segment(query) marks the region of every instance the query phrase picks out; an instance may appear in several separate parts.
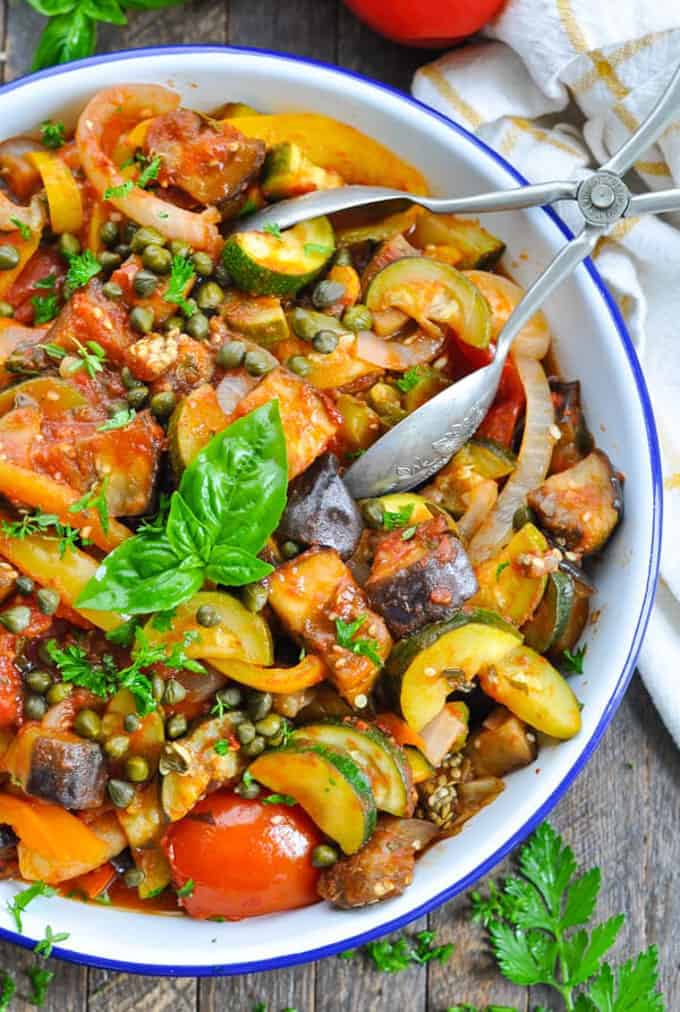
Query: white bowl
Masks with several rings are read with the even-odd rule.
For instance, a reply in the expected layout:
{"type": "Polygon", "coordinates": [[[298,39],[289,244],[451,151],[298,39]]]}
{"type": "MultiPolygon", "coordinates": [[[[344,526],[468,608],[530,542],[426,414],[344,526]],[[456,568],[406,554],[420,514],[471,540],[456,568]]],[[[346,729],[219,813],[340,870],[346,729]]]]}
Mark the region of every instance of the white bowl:
{"type": "MultiPolygon", "coordinates": [[[[598,442],[626,476],[625,518],[597,568],[599,622],[587,630],[586,674],[571,681],[584,706],[582,732],[569,742],[543,748],[538,763],[512,775],[502,796],[464,827],[461,835],[438,844],[419,861],[413,885],[399,898],[352,912],[339,912],[324,904],[289,913],[221,924],[139,914],[56,899],[36,901],[24,917],[24,936],[0,926],[0,936],[27,946],[42,936],[46,921],[71,934],[66,948],[54,949],[57,956],[96,966],[135,972],[174,975],[228,974],[280,967],[341,951],[401,926],[447,900],[482,876],[547,815],[589,758],[617,708],[632,673],[649,614],[658,570],[661,517],[661,470],[653,416],[638,363],[621,317],[592,264],[587,262],[552,297],[546,311],[555,331],[558,356],[564,376],[581,379],[587,417],[598,442]]],[[[524,180],[501,158],[461,128],[402,95],[354,75],[316,63],[264,52],[218,47],[175,47],[105,56],[50,70],[0,88],[0,126],[3,138],[25,131],[51,116],[72,123],[87,99],[99,89],[125,82],[157,82],[180,90],[186,105],[207,111],[230,99],[266,110],[311,110],[334,116],[374,136],[425,172],[435,192],[465,194],[514,185],[524,180]]],[[[569,232],[553,213],[537,210],[486,216],[485,222],[508,242],[507,264],[520,282],[528,283],[568,238],[569,232]]],[[[4,881],[0,885],[0,910],[17,886],[4,881]]]]}

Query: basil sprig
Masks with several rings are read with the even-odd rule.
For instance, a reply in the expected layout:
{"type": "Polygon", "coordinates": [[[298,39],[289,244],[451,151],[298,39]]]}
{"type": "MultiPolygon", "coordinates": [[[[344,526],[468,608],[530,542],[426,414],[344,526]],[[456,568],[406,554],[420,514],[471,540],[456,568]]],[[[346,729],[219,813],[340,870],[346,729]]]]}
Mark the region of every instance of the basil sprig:
{"type": "Polygon", "coordinates": [[[206,578],[227,586],[239,586],[263,579],[273,568],[256,556],[278,524],[287,500],[287,460],[286,445],[277,402],[272,400],[218,433],[185,470],[177,492],[173,492],[166,521],[143,529],[109,554],[78,598],[77,606],[94,610],[116,611],[131,615],[174,608],[198,591],[206,578]]]}

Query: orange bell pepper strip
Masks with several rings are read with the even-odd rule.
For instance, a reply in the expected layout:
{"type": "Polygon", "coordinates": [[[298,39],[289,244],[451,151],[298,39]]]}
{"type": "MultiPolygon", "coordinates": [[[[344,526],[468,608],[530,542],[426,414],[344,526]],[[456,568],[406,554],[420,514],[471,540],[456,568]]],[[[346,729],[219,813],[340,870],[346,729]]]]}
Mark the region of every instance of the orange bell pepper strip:
{"type": "Polygon", "coordinates": [[[19,261],[13,269],[0,272],[0,298],[4,300],[12,287],[15,281],[20,275],[28,262],[33,256],[39,245],[41,237],[41,230],[32,229],[27,238],[23,239],[19,233],[11,233],[6,237],[8,242],[19,252],[19,261]]]}
{"type": "Polygon", "coordinates": [[[79,861],[90,863],[96,867],[107,859],[107,845],[77,817],[56,805],[16,797],[2,793],[0,797],[0,822],[10,825],[25,846],[51,860],[58,860],[65,863],[79,861]]]}
{"type": "Polygon", "coordinates": [[[400,746],[413,746],[424,752],[425,748],[425,744],[421,736],[416,732],[401,718],[395,714],[390,712],[384,712],[377,715],[374,722],[383,730],[390,734],[400,746]]]}
{"type": "Polygon", "coordinates": [[[296,665],[290,668],[264,667],[233,659],[210,658],[211,665],[235,680],[259,691],[277,693],[292,693],[311,687],[323,681],[327,674],[325,666],[319,657],[310,654],[296,665]]]}
{"type": "Polygon", "coordinates": [[[94,900],[108,889],[117,877],[117,872],[109,861],[90,872],[65,881],[61,886],[66,892],[75,891],[82,893],[89,900],[94,900]]]}
{"type": "Polygon", "coordinates": [[[40,173],[46,192],[49,210],[51,228],[56,233],[78,233],[83,225],[83,209],[81,192],[70,168],[61,158],[52,153],[44,151],[30,152],[27,156],[40,173]]]}

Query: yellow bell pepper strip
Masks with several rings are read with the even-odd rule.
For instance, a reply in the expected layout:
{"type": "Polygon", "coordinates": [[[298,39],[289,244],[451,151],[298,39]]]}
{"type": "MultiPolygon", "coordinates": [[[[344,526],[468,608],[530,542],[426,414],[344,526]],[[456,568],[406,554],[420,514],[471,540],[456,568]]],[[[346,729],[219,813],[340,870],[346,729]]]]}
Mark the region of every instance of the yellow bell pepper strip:
{"type": "Polygon", "coordinates": [[[86,245],[93,253],[97,254],[102,250],[103,246],[100,236],[102,226],[108,219],[107,206],[103,201],[95,200],[91,205],[87,227],[86,245]]]}
{"type": "Polygon", "coordinates": [[[323,681],[327,674],[327,670],[320,658],[314,655],[309,655],[292,668],[262,667],[238,660],[211,658],[210,665],[240,683],[263,692],[282,693],[297,692],[318,684],[323,681]]]}
{"type": "Polygon", "coordinates": [[[50,830],[57,838],[60,844],[70,830],[74,834],[67,851],[60,847],[57,854],[48,856],[44,850],[31,847],[21,840],[17,849],[20,873],[23,878],[30,881],[43,881],[51,885],[56,885],[92,871],[125,849],[127,841],[114,813],[109,812],[99,817],[88,827],[67,812],[62,812],[76,823],[80,823],[87,836],[73,826],[50,830]]]}
{"type": "Polygon", "coordinates": [[[59,806],[21,798],[2,793],[0,797],[0,822],[10,824],[24,846],[50,860],[69,862],[81,861],[91,863],[95,868],[107,858],[107,845],[87,826],[79,819],[59,806]]]}
{"type": "Polygon", "coordinates": [[[51,152],[37,151],[27,155],[40,174],[46,191],[52,230],[56,233],[78,233],[83,225],[83,210],[81,192],[70,168],[61,158],[51,152]]]}
{"type": "MultiPolygon", "coordinates": [[[[19,261],[13,269],[0,272],[0,299],[4,300],[26,265],[38,248],[42,232],[41,230],[32,229],[29,235],[24,240],[18,232],[5,236],[3,240],[15,247],[19,253],[19,261]]],[[[4,349],[0,349],[0,357],[4,359],[8,356],[3,354],[4,349]]],[[[13,321],[7,320],[8,325],[13,321]]]]}
{"type": "Polygon", "coordinates": [[[227,121],[247,136],[263,139],[269,148],[284,141],[296,143],[317,166],[338,172],[348,184],[359,183],[395,188],[418,194],[426,194],[428,190],[426,179],[417,169],[400,158],[377,141],[352,127],[324,115],[309,113],[247,116],[232,118],[227,121]]]}

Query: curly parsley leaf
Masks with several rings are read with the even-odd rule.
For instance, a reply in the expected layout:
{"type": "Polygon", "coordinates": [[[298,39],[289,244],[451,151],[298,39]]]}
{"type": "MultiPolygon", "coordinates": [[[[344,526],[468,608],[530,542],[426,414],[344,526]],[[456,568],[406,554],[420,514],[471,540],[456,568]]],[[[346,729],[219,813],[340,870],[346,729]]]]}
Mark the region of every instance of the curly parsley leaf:
{"type": "Polygon", "coordinates": [[[395,381],[397,387],[402,393],[407,393],[414,389],[419,383],[423,377],[422,369],[418,366],[414,366],[404,372],[402,376],[395,381]]]}
{"type": "Polygon", "coordinates": [[[50,925],[46,925],[45,934],[44,938],[35,945],[34,950],[35,953],[45,959],[51,958],[52,950],[54,945],[67,940],[71,934],[67,932],[62,932],[54,933],[50,925]]]}
{"type": "MultiPolygon", "coordinates": [[[[102,265],[91,250],[87,249],[80,254],[72,255],[69,260],[69,267],[66,276],[66,286],[72,291],[84,286],[94,277],[102,271],[102,265]]],[[[90,344],[95,342],[87,342],[90,344]]]]}
{"type": "Polygon", "coordinates": [[[382,667],[383,662],[379,653],[379,642],[374,639],[356,637],[356,633],[364,624],[367,618],[365,614],[348,623],[339,618],[335,620],[336,634],[336,640],[338,645],[358,655],[365,656],[378,667],[382,667]]]}
{"type": "Polygon", "coordinates": [[[566,669],[572,673],[583,674],[584,670],[583,664],[585,655],[587,651],[587,644],[575,650],[573,652],[566,648],[563,652],[563,662],[566,669]]]}
{"type": "Polygon", "coordinates": [[[177,305],[189,317],[197,311],[194,307],[186,298],[186,287],[195,276],[195,269],[190,259],[179,255],[174,255],[171,264],[171,271],[167,289],[163,295],[163,301],[177,305]]]}
{"type": "Polygon", "coordinates": [[[135,185],[132,180],[127,180],[127,181],[112,187],[107,188],[104,192],[104,199],[107,200],[123,198],[133,191],[135,185]]]}
{"type": "Polygon", "coordinates": [[[22,916],[26,909],[32,901],[39,897],[43,897],[48,898],[56,895],[56,890],[42,881],[38,881],[15,895],[12,900],[7,902],[7,909],[12,916],[18,932],[23,932],[23,927],[22,916]]]}
{"type": "Polygon", "coordinates": [[[40,126],[41,138],[43,144],[46,148],[54,150],[62,147],[65,142],[65,125],[60,121],[55,121],[47,120],[42,122],[40,126]]]}
{"type": "Polygon", "coordinates": [[[434,946],[435,934],[431,931],[420,931],[413,937],[402,936],[393,941],[382,939],[367,943],[362,950],[348,950],[340,954],[340,958],[348,960],[354,957],[358,951],[363,951],[372,961],[378,971],[388,973],[396,973],[405,970],[413,964],[424,965],[432,961],[443,963],[450,958],[454,950],[453,943],[434,946]]]}
{"type": "Polygon", "coordinates": [[[34,325],[39,326],[43,324],[51,322],[59,313],[58,298],[56,294],[51,294],[46,296],[32,296],[31,301],[34,311],[34,325]]]}
{"type": "Polygon", "coordinates": [[[28,1002],[40,1008],[44,1005],[47,995],[47,991],[55,975],[55,971],[51,971],[39,965],[27,968],[27,973],[32,985],[32,993],[28,998],[28,1002]]]}
{"type": "Polygon", "coordinates": [[[3,969],[0,973],[0,1012],[7,1012],[10,1008],[11,1003],[16,991],[16,984],[10,973],[3,969]]]}

